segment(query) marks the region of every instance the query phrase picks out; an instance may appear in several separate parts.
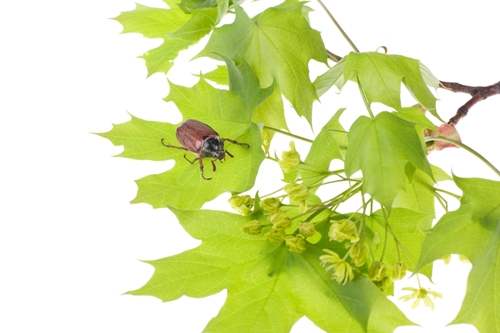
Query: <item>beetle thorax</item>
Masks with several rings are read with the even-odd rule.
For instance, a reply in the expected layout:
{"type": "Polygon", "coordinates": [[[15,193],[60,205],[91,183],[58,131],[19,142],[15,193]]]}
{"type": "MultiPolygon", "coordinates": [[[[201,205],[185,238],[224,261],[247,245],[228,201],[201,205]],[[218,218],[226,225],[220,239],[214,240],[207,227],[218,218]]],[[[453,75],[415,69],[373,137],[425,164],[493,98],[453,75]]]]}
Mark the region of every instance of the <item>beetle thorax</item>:
{"type": "Polygon", "coordinates": [[[200,156],[205,157],[218,159],[220,160],[225,158],[224,141],[218,136],[210,136],[205,139],[205,143],[200,152],[200,156]]]}

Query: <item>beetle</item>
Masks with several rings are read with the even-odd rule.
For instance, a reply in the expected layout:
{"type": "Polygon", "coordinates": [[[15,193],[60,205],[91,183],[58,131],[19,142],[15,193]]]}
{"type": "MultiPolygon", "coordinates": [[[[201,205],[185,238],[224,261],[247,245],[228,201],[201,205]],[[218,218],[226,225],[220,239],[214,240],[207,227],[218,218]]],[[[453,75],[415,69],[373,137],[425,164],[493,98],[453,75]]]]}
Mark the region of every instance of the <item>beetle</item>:
{"type": "Polygon", "coordinates": [[[213,179],[204,177],[204,167],[202,161],[203,158],[213,158],[211,161],[214,173],[216,170],[215,160],[220,160],[222,162],[225,158],[226,154],[232,158],[234,157],[231,153],[224,148],[224,142],[227,141],[233,144],[247,146],[245,147],[250,148],[249,144],[245,143],[241,143],[231,139],[225,138],[221,138],[215,130],[205,123],[192,119],[188,119],[176,129],[176,135],[177,139],[182,146],[176,146],[164,143],[164,138],[160,139],[163,146],[191,152],[197,155],[198,157],[192,160],[188,159],[184,153],[184,157],[189,163],[194,164],[195,161],[199,161],[200,168],[202,179],[209,180],[213,179]]]}

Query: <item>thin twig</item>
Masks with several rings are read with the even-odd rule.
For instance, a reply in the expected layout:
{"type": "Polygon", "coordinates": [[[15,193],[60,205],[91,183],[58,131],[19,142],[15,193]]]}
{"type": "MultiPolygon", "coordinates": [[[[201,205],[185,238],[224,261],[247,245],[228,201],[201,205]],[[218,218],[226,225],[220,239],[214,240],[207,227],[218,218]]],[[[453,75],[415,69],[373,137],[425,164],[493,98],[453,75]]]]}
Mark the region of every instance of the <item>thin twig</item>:
{"type": "Polygon", "coordinates": [[[318,2],[322,7],[328,15],[333,22],[344,37],[351,46],[355,52],[359,52],[358,48],[357,48],[351,40],[338,23],[335,19],[331,13],[323,3],[321,0],[317,0],[318,2]]]}

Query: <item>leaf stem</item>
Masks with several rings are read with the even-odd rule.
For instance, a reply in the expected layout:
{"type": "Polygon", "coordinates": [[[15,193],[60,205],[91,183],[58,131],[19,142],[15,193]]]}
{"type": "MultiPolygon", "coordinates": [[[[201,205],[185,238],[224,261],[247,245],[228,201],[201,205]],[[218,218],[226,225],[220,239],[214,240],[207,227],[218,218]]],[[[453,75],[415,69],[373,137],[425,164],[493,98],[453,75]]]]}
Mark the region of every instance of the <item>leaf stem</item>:
{"type": "Polygon", "coordinates": [[[435,191],[444,193],[449,195],[459,200],[461,199],[461,196],[456,194],[443,189],[435,188],[435,191]]]}
{"type": "Polygon", "coordinates": [[[313,140],[308,139],[291,133],[277,129],[272,127],[264,126],[264,130],[265,129],[278,133],[292,137],[306,142],[313,143],[313,140]]]}
{"type": "Polygon", "coordinates": [[[351,46],[355,52],[359,52],[358,48],[356,47],[352,41],[338,23],[331,13],[323,3],[321,0],[317,0],[317,1],[325,11],[337,28],[351,46]]]}
{"type": "Polygon", "coordinates": [[[386,215],[385,207],[382,207],[383,217],[384,215],[385,227],[385,236],[383,248],[380,260],[382,262],[384,257],[387,243],[388,233],[388,228],[389,230],[388,224],[387,213],[386,215]]]}
{"type": "Polygon", "coordinates": [[[458,141],[448,138],[440,136],[434,137],[430,136],[432,137],[426,137],[425,140],[426,142],[438,140],[439,141],[443,141],[451,143],[456,145],[464,149],[475,156],[479,159],[489,167],[500,177],[500,172],[496,167],[480,154],[476,151],[468,146],[458,141]]]}

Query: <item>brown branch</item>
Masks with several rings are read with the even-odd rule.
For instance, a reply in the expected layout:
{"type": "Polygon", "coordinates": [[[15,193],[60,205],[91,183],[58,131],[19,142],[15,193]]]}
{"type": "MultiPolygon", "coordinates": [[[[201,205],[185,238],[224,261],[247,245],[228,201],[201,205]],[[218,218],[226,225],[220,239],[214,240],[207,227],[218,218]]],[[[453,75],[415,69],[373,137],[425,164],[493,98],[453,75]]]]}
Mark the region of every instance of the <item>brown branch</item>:
{"type": "Polygon", "coordinates": [[[440,86],[441,88],[455,92],[468,93],[473,97],[459,108],[456,113],[448,122],[449,125],[456,125],[460,119],[466,116],[471,108],[477,103],[491,96],[495,95],[500,94],[500,81],[492,85],[488,86],[477,86],[477,87],[462,85],[463,84],[441,81],[440,82],[440,86]]]}
{"type": "Polygon", "coordinates": [[[339,56],[328,50],[326,50],[327,54],[329,58],[336,62],[339,62],[342,58],[343,57],[339,56]]]}

